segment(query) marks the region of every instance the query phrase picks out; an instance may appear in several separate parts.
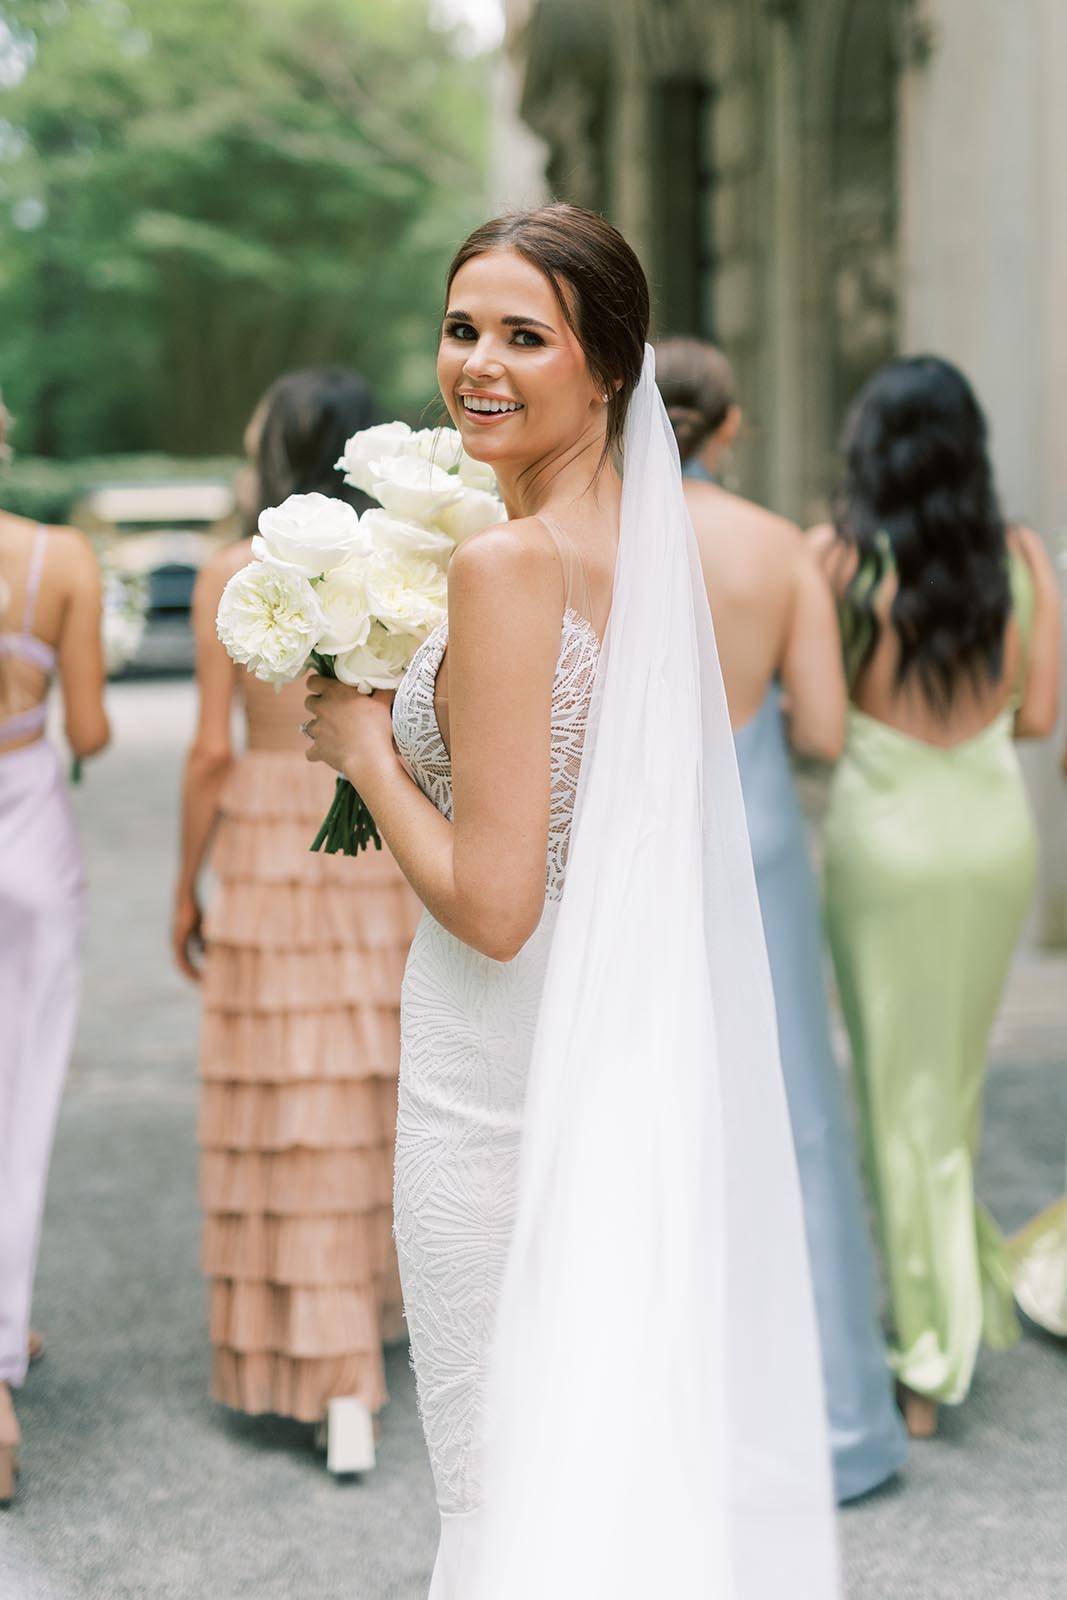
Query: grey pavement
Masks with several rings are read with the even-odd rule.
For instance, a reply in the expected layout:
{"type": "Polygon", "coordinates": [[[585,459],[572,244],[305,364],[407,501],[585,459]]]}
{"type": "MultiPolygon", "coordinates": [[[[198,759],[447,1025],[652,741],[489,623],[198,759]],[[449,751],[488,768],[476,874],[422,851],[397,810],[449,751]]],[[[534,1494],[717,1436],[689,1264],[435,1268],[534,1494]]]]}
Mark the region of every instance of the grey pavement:
{"type": "MultiPolygon", "coordinates": [[[[78,800],[93,870],[84,1014],[54,1157],[35,1308],[49,1351],[17,1400],[26,1439],[21,1497],[0,1519],[0,1598],[15,1600],[425,1600],[435,1541],[433,1498],[405,1350],[389,1354],[390,1405],[384,1415],[378,1469],[360,1481],[329,1478],[307,1428],[279,1420],[238,1418],[209,1402],[204,1290],[197,1263],[195,997],[170,968],[166,947],[167,905],[173,873],[179,751],[193,714],[188,684],[125,684],[113,691],[116,748],[90,769],[78,800]]],[[[1067,1347],[1031,1329],[1014,1353],[984,1356],[968,1404],[946,1414],[938,1440],[916,1447],[900,1481],[842,1514],[848,1600],[1059,1600],[1067,1595],[1067,1347]]],[[[986,1200],[1009,1229],[1062,1191],[1067,1130],[1067,958],[1022,959],[996,1034],[981,1185],[986,1200]]],[[[590,1359],[605,1330],[591,1326],[576,1338],[575,1360],[590,1359]]]]}

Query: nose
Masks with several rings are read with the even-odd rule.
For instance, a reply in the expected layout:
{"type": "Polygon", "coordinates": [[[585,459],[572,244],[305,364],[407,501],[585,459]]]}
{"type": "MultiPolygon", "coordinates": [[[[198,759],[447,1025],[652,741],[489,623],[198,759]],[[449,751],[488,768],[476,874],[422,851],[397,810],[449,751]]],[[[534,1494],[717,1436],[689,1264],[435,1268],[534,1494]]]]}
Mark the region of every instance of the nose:
{"type": "Polygon", "coordinates": [[[487,332],[481,336],[470,350],[463,366],[463,376],[473,382],[499,377],[504,370],[496,341],[491,333],[487,332]]]}

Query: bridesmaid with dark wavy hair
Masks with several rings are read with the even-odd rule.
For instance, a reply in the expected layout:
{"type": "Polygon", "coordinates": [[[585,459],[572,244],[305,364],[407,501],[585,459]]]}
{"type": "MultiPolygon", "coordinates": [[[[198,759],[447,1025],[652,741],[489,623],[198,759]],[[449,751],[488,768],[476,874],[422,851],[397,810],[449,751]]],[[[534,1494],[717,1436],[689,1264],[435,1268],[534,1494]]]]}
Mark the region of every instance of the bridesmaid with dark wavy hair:
{"type": "Polygon", "coordinates": [[[846,468],[833,526],[814,535],[839,597],[851,702],[845,753],[835,775],[825,829],[828,930],[851,1045],[868,1171],[885,1253],[893,1324],[892,1358],[908,1428],[918,1437],[935,1432],[938,1405],[965,1399],[981,1341],[1003,1349],[1018,1337],[1009,1266],[1000,1232],[973,1192],[988,1038],[1033,892],[1036,837],[1013,739],[1048,736],[1057,718],[1059,607],[1055,576],[1038,536],[1004,524],[987,450],[986,420],[964,375],[943,359],[922,356],[891,361],[874,376],[856,400],[845,429],[846,468]]]}

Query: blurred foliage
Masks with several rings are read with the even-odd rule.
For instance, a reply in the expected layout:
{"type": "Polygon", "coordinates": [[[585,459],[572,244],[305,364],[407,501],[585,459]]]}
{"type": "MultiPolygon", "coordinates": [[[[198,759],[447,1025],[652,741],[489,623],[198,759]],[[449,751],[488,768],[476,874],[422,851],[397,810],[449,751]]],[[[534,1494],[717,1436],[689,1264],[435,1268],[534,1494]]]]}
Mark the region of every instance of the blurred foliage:
{"type": "Polygon", "coordinates": [[[0,385],[17,422],[16,448],[46,457],[157,449],[183,454],[234,450],[254,401],[279,371],[321,362],[355,365],[372,379],[383,415],[415,416],[433,393],[433,351],[447,261],[454,246],[482,216],[488,62],[463,56],[452,33],[435,22],[427,0],[0,0],[0,385]]]}
{"type": "Polygon", "coordinates": [[[86,492],[102,484],[152,484],[179,481],[217,480],[231,483],[242,462],[235,457],[177,458],[156,453],[66,460],[19,456],[9,465],[0,468],[0,506],[7,512],[54,525],[69,522],[71,509],[86,492]]]}

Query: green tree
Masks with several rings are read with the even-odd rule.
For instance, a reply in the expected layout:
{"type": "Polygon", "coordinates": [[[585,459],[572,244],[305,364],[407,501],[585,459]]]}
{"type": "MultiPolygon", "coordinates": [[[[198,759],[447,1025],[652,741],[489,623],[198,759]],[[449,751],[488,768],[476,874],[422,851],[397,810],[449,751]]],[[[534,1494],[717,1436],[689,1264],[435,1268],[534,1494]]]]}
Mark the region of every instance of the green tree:
{"type": "Polygon", "coordinates": [[[448,252],[482,213],[488,63],[463,57],[451,32],[436,24],[424,0],[0,0],[0,107],[0,383],[19,422],[19,450],[55,456],[160,448],[182,453],[232,450],[255,397],[276,374],[293,366],[325,361],[356,365],[372,379],[384,413],[415,415],[431,395],[434,333],[448,252]]]}

